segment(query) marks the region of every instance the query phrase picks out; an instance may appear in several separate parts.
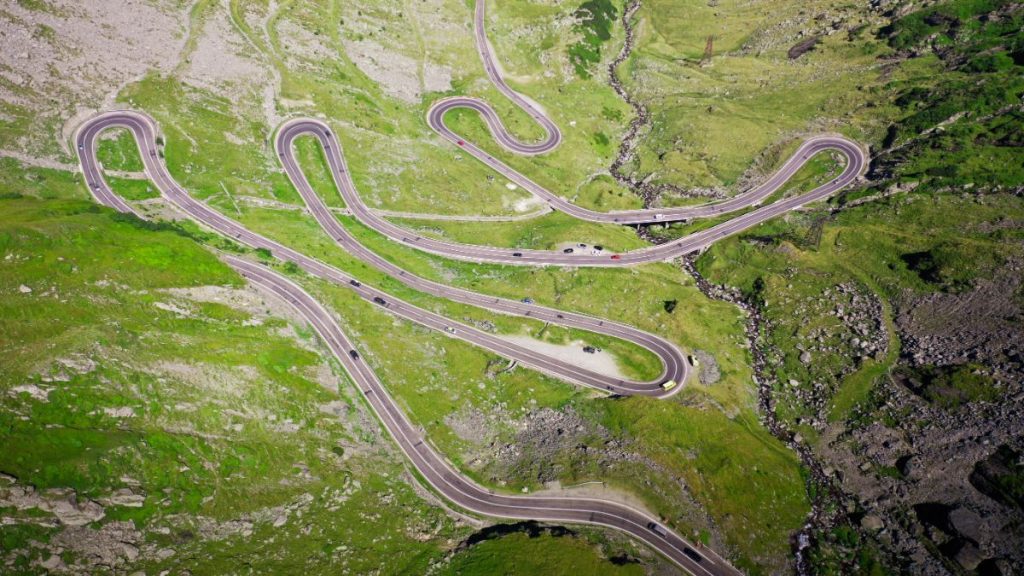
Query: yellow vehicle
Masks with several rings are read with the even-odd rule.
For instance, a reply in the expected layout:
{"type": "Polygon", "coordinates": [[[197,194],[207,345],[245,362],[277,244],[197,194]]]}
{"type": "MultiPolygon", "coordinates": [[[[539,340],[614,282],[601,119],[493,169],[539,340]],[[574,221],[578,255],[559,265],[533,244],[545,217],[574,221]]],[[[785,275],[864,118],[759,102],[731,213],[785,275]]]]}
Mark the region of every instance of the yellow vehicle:
{"type": "Polygon", "coordinates": [[[669,380],[662,384],[661,387],[665,390],[670,390],[675,387],[678,383],[677,382],[673,380],[669,380]]]}

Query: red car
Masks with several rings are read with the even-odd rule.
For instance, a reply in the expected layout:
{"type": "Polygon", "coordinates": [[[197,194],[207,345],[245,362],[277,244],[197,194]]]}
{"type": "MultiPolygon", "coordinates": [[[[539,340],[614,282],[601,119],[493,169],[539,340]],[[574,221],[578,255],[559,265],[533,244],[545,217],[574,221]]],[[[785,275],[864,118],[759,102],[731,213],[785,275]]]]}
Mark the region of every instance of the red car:
{"type": "Polygon", "coordinates": [[[460,140],[456,143],[460,146],[463,146],[465,144],[464,141],[460,140]]]}
{"type": "Polygon", "coordinates": [[[612,255],[609,257],[613,260],[620,260],[621,258],[621,256],[617,254],[613,255],[612,255]]]}

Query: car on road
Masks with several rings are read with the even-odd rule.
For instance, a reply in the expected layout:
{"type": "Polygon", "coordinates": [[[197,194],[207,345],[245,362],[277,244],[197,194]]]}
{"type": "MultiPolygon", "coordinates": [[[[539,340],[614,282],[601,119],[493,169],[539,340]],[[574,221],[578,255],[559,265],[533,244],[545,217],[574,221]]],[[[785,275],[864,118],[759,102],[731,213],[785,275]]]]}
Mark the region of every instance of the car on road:
{"type": "Polygon", "coordinates": [[[349,355],[350,355],[352,359],[359,359],[360,356],[357,351],[353,349],[349,351],[349,355]]]}
{"type": "Polygon", "coordinates": [[[456,333],[456,329],[454,327],[450,326],[446,326],[445,329],[446,332],[451,334],[455,334],[456,333]]]}
{"type": "Polygon", "coordinates": [[[522,299],[521,298],[521,302],[528,304],[533,304],[534,302],[532,298],[526,297],[522,299]]]}
{"type": "Polygon", "coordinates": [[[662,526],[655,522],[649,522],[647,525],[648,528],[657,534],[663,537],[668,537],[668,533],[662,526]]]}
{"type": "Polygon", "coordinates": [[[667,391],[673,389],[678,384],[676,381],[672,380],[668,380],[661,385],[662,388],[667,391]]]}
{"type": "Polygon", "coordinates": [[[688,557],[695,562],[702,562],[703,558],[702,556],[692,549],[688,547],[684,547],[683,553],[688,557]]]}
{"type": "Polygon", "coordinates": [[[522,257],[522,253],[520,252],[515,252],[511,255],[514,257],[522,257]]]}
{"type": "Polygon", "coordinates": [[[621,255],[615,254],[610,257],[613,260],[619,260],[621,259],[621,255]]]}
{"type": "Polygon", "coordinates": [[[357,287],[361,286],[361,283],[358,281],[354,279],[353,279],[349,281],[350,285],[357,287]]]}
{"type": "Polygon", "coordinates": [[[374,297],[373,300],[376,303],[382,306],[388,306],[388,305],[387,301],[380,297],[374,297]]]}

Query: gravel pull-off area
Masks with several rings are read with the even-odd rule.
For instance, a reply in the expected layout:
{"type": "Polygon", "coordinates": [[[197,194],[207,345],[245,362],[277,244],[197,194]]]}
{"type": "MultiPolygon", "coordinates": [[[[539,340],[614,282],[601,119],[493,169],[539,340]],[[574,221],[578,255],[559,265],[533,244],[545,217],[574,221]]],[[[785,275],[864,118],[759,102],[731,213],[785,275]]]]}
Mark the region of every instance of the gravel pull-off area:
{"type": "Polygon", "coordinates": [[[700,383],[705,386],[713,385],[719,381],[721,377],[720,369],[715,357],[708,352],[703,350],[695,350],[693,355],[699,363],[698,370],[698,374],[700,383]]]}
{"type": "Polygon", "coordinates": [[[585,343],[581,341],[575,341],[566,345],[555,344],[544,342],[528,336],[503,335],[502,338],[511,342],[568,362],[572,362],[578,366],[601,374],[610,375],[619,378],[626,378],[612,355],[603,351],[588,353],[584,351],[585,343]]]}

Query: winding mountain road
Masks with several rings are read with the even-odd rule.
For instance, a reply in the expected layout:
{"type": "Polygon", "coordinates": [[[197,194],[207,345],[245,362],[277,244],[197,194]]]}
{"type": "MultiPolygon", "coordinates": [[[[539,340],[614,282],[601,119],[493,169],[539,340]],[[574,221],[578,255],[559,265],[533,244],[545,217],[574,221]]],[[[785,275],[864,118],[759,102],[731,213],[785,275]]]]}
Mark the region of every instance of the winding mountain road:
{"type": "MultiPolygon", "coordinates": [[[[428,125],[441,136],[545,202],[553,209],[583,220],[619,224],[664,223],[695,218],[718,216],[757,206],[780,189],[815,155],[829,151],[839,154],[846,161],[842,172],[830,181],[808,192],[763,206],[707,229],[666,243],[618,254],[504,248],[458,243],[420,236],[394,224],[366,205],[356,190],[347,168],[339,141],[323,121],[310,118],[294,118],[280,127],[274,142],[278,155],[294,184],[301,174],[291,145],[299,135],[311,135],[318,139],[325,152],[333,178],[348,208],[360,222],[394,241],[419,250],[463,261],[546,266],[622,266],[670,260],[706,247],[717,241],[815,201],[823,199],[852,184],[861,176],[867,165],[866,154],[858,144],[840,135],[823,135],[806,140],[774,174],[758,186],[724,201],[695,206],[610,212],[599,212],[580,207],[546,189],[448,128],[444,121],[446,112],[460,108],[473,110],[481,115],[495,140],[505,149],[513,153],[529,155],[551,151],[561,142],[561,132],[535,103],[511,89],[501,76],[485,33],[485,1],[477,0],[474,18],[476,46],[489,78],[499,90],[539,123],[546,132],[545,139],[535,144],[521,142],[508,132],[493,108],[483,100],[467,97],[446,98],[432,105],[427,114],[428,125]]],[[[309,208],[316,213],[307,194],[302,194],[309,208]]]]}
{"type": "MultiPolygon", "coordinates": [[[[110,111],[87,120],[74,135],[79,159],[89,192],[101,203],[125,213],[142,215],[109,188],[97,157],[97,136],[113,127],[128,128],[137,142],[146,173],[165,198],[202,225],[241,244],[270,251],[277,259],[293,263],[314,276],[347,288],[396,315],[560,378],[614,394],[663,397],[676,393],[687,375],[689,367],[681,351],[666,339],[620,323],[455,288],[414,275],[367,248],[348,232],[309,184],[294,155],[294,141],[301,136],[315,136],[323,150],[337,188],[354,218],[390,239],[424,251],[466,261],[545,266],[625,266],[673,259],[814,201],[823,199],[856,181],[866,166],[865,154],[857,144],[838,135],[809,138],[777,172],[759,186],[725,201],[693,207],[601,213],[582,208],[547,190],[450,130],[443,121],[447,111],[464,107],[480,113],[499,146],[513,153],[531,155],[550,151],[561,142],[561,131],[536,103],[511,89],[504,81],[484,31],[485,2],[478,0],[474,19],[477,50],[493,85],[540,124],[546,136],[538,143],[522,143],[507,131],[491,106],[477,98],[458,97],[441,100],[429,109],[426,121],[439,135],[546,202],[551,208],[585,220],[608,223],[635,224],[714,216],[756,206],[781,188],[814,154],[833,150],[847,160],[841,175],[812,191],[762,206],[705,230],[668,243],[619,254],[513,249],[455,243],[419,236],[389,222],[367,206],[356,191],[338,139],[325,122],[309,118],[297,118],[280,126],[273,143],[284,170],[321,228],[345,251],[414,290],[502,314],[522,316],[630,341],[655,353],[664,365],[658,379],[636,382],[601,374],[546,355],[401,300],[357,280],[338,269],[256,233],[192,197],[172,178],[158,152],[156,123],[142,112],[110,111]]],[[[382,423],[427,482],[440,493],[467,510],[498,517],[598,524],[624,531],[652,547],[692,574],[735,574],[739,573],[711,550],[695,547],[645,513],[622,504],[596,499],[499,495],[470,481],[449,465],[404,415],[329,312],[301,288],[269,267],[227,254],[224,259],[250,281],[293,305],[311,324],[356,383],[382,423]]]]}
{"type": "Polygon", "coordinates": [[[329,312],[300,287],[264,266],[233,256],[225,256],[225,260],[246,278],[291,304],[306,318],[345,368],[387,430],[417,470],[435,490],[461,507],[484,515],[507,518],[595,524],[620,530],[649,545],[691,573],[697,575],[734,575],[739,573],[711,550],[695,547],[662,525],[660,521],[634,508],[615,502],[592,498],[567,498],[496,494],[470,480],[453,468],[404,415],[370,367],[351,353],[354,349],[329,312]]]}
{"type": "Polygon", "coordinates": [[[495,335],[416,306],[356,280],[338,269],[252,231],[194,198],[172,178],[157,152],[155,122],[147,115],[132,111],[119,111],[101,114],[87,121],[76,134],[79,159],[91,193],[101,204],[142,217],[108,186],[96,154],[98,136],[105,130],[116,127],[129,129],[138,144],[146,173],[166,199],[199,223],[220,234],[246,246],[270,251],[276,258],[293,263],[314,276],[350,289],[371,302],[383,302],[382,306],[392,313],[455,338],[461,339],[559,378],[614,394],[664,397],[677,392],[682,386],[662,387],[667,382],[683,383],[687,375],[688,365],[680,350],[662,337],[619,323],[576,313],[564,312],[534,304],[484,295],[426,280],[404,270],[364,247],[346,230],[312,190],[292,159],[293,170],[286,167],[314,216],[332,238],[353,255],[414,289],[436,296],[506,314],[523,316],[568,327],[582,329],[629,341],[649,350],[661,359],[663,369],[659,377],[647,382],[637,382],[588,370],[570,362],[543,354],[495,335]]]}

